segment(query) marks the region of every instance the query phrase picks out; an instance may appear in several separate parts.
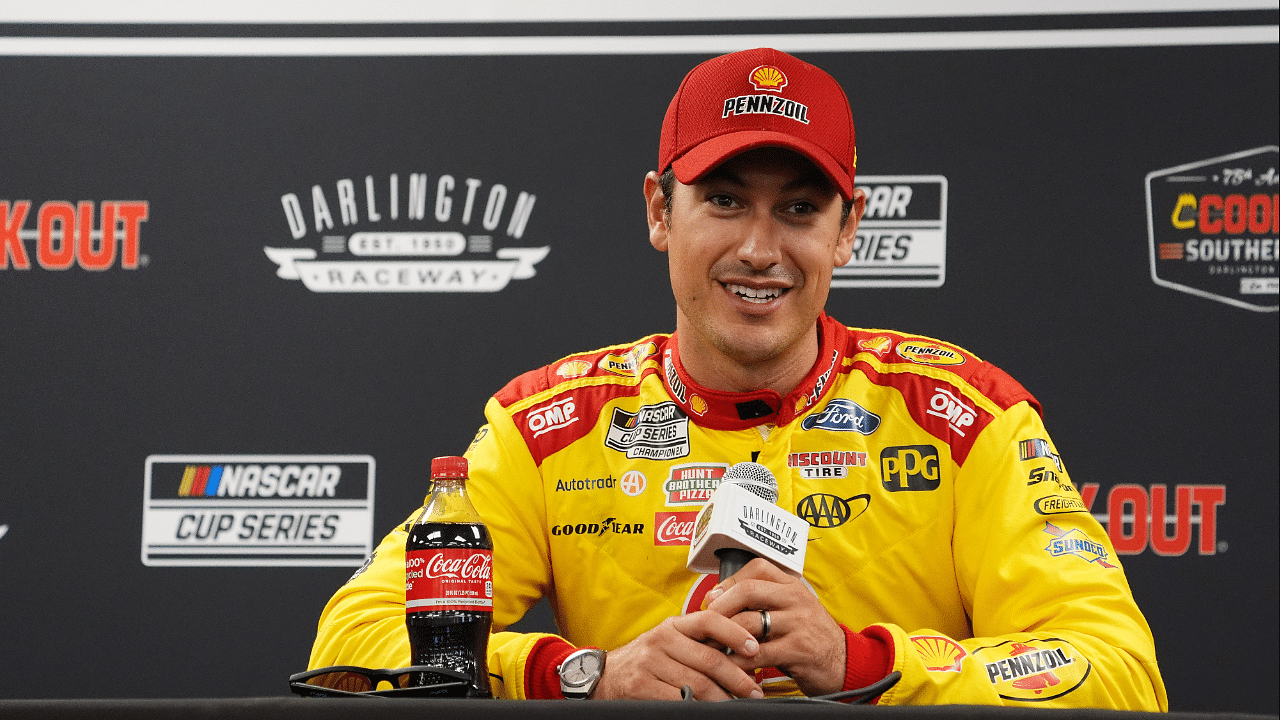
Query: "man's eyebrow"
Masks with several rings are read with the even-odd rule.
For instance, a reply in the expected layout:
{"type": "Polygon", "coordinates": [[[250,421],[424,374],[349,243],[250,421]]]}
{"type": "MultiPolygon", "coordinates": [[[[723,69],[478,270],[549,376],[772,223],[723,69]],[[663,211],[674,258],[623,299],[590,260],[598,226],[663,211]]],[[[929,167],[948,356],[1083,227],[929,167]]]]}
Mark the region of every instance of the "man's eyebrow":
{"type": "MultiPolygon", "coordinates": [[[[829,179],[819,170],[815,168],[786,183],[781,187],[785,191],[792,191],[804,188],[811,188],[824,192],[834,192],[835,188],[829,179]]],[[[746,183],[740,175],[722,165],[712,170],[702,178],[700,182],[726,182],[742,188],[746,183]]]]}
{"type": "Polygon", "coordinates": [[[723,164],[708,172],[702,179],[703,182],[725,181],[738,186],[744,186],[745,182],[739,175],[726,168],[723,164]]]}
{"type": "Polygon", "coordinates": [[[783,190],[793,190],[803,188],[811,187],[824,192],[834,192],[835,188],[829,178],[816,168],[783,185],[783,190]]]}

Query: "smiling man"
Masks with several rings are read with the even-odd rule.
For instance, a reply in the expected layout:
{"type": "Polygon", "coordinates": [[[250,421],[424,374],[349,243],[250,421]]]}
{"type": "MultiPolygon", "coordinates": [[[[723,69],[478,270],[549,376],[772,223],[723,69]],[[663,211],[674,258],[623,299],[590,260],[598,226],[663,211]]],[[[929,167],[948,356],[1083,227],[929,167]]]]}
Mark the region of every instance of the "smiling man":
{"type": "MultiPolygon", "coordinates": [[[[856,157],[851,109],[838,83],[823,71],[777,50],[757,49],[711,59],[689,72],[666,112],[656,170],[643,183],[651,244],[668,255],[677,331],[570,357],[518,377],[488,401],[485,424],[470,447],[471,494],[494,539],[494,632],[488,648],[494,694],[511,698],[678,699],[684,690],[705,701],[784,694],[826,695],[874,684],[881,704],[963,703],[1168,709],[1150,634],[1105,533],[1082,504],[1030,394],[999,369],[946,342],[892,331],[849,328],[823,313],[834,268],[848,262],[866,197],[854,185],[856,157]],[[693,519],[729,466],[752,459],[778,477],[778,503],[811,525],[802,578],[758,558],[724,582],[685,569],[693,519]],[[553,604],[560,635],[504,632],[543,596],[553,604]]],[[[310,665],[406,666],[410,657],[404,623],[404,530],[398,527],[324,609],[310,665]]]]}

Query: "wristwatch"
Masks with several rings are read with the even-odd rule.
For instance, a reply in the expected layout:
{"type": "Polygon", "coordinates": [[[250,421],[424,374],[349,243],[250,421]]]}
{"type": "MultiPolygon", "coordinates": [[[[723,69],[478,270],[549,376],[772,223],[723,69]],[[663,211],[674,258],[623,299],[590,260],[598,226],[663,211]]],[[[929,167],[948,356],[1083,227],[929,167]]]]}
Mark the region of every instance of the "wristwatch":
{"type": "Polygon", "coordinates": [[[561,682],[561,690],[567,699],[586,699],[591,696],[603,673],[606,655],[605,651],[594,648],[582,648],[571,653],[557,669],[561,682]]]}

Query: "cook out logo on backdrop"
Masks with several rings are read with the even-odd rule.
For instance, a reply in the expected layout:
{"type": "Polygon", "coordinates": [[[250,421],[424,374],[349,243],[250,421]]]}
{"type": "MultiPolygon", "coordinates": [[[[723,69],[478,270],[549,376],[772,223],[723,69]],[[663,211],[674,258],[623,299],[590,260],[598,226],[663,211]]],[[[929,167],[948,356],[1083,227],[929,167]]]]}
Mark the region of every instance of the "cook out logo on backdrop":
{"type": "Polygon", "coordinates": [[[495,292],[504,289],[511,280],[532,278],[536,274],[534,266],[548,255],[550,247],[507,247],[506,241],[522,239],[537,196],[521,190],[518,194],[499,183],[487,184],[480,179],[444,174],[430,178],[427,173],[410,173],[405,184],[397,173],[382,177],[364,176],[362,189],[351,177],[338,180],[331,186],[313,185],[308,193],[287,193],[280,197],[285,219],[293,241],[309,240],[318,247],[263,247],[267,257],[278,265],[277,277],[300,281],[313,292],[495,292]]]}
{"type": "Polygon", "coordinates": [[[1266,146],[1152,172],[1146,176],[1146,188],[1151,276],[1155,284],[1255,311],[1277,311],[1280,285],[1277,267],[1280,256],[1280,178],[1277,174],[1277,146],[1266,146]]]}
{"type": "Polygon", "coordinates": [[[851,258],[845,265],[834,270],[831,288],[896,287],[941,287],[945,280],[948,179],[941,175],[859,176],[857,187],[867,194],[866,208],[857,232],[851,258]]]}
{"type": "Polygon", "coordinates": [[[117,267],[128,270],[149,265],[149,257],[140,252],[140,226],[148,217],[149,205],[147,201],[127,200],[83,201],[50,200],[41,203],[33,214],[34,203],[29,200],[0,200],[0,270],[30,270],[34,264],[44,270],[66,270],[74,266],[91,271],[103,271],[117,267]]]}
{"type": "Polygon", "coordinates": [[[142,564],[149,566],[252,566],[275,565],[308,566],[359,566],[371,552],[375,464],[370,455],[154,455],[146,458],[142,544],[142,564]]]}
{"type": "MultiPolygon", "coordinates": [[[[1179,484],[1170,489],[1165,483],[1146,486],[1134,484],[1116,484],[1110,488],[1101,511],[1092,514],[1106,529],[1117,555],[1140,554],[1149,549],[1157,555],[1180,556],[1187,554],[1194,547],[1198,555],[1214,555],[1227,550],[1228,543],[1218,540],[1218,509],[1226,503],[1226,485],[1201,485],[1179,484]],[[1193,543],[1192,526],[1198,527],[1197,542],[1193,543]],[[1174,508],[1168,508],[1171,500],[1174,508]]],[[[1099,491],[1099,483],[1085,483],[1079,487],[1084,510],[1091,512],[1099,491]]]]}

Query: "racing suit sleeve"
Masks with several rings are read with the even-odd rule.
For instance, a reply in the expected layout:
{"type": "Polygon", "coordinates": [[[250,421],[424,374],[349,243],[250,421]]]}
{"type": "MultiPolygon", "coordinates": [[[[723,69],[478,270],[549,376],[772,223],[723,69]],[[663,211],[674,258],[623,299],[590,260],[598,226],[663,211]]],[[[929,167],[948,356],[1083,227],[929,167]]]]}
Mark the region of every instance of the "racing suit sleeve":
{"type": "Polygon", "coordinates": [[[1049,440],[1039,415],[1024,401],[1001,414],[980,434],[955,479],[953,558],[960,593],[974,637],[957,640],[927,628],[906,629],[890,624],[872,625],[867,632],[892,635],[892,669],[903,672],[900,681],[880,697],[879,704],[996,704],[1049,707],[1094,707],[1167,711],[1167,695],[1157,666],[1152,633],[1136,604],[1106,532],[1085,508],[1049,440]],[[1039,452],[1019,452],[1024,447],[1039,448],[1039,452]]]}
{"type": "MultiPolygon", "coordinates": [[[[481,428],[466,454],[470,462],[469,496],[489,529],[494,546],[494,616],[488,661],[492,690],[496,697],[519,698],[559,693],[558,685],[547,689],[546,667],[553,667],[573,646],[552,634],[503,632],[507,626],[521,618],[550,588],[550,566],[541,478],[508,413],[491,397],[486,408],[487,425],[481,428]]],[[[329,600],[321,615],[309,662],[309,668],[343,664],[375,668],[396,668],[410,665],[410,651],[404,619],[404,555],[407,532],[403,522],[383,539],[368,562],[329,600]]],[[[405,522],[416,519],[418,509],[405,522]]]]}

